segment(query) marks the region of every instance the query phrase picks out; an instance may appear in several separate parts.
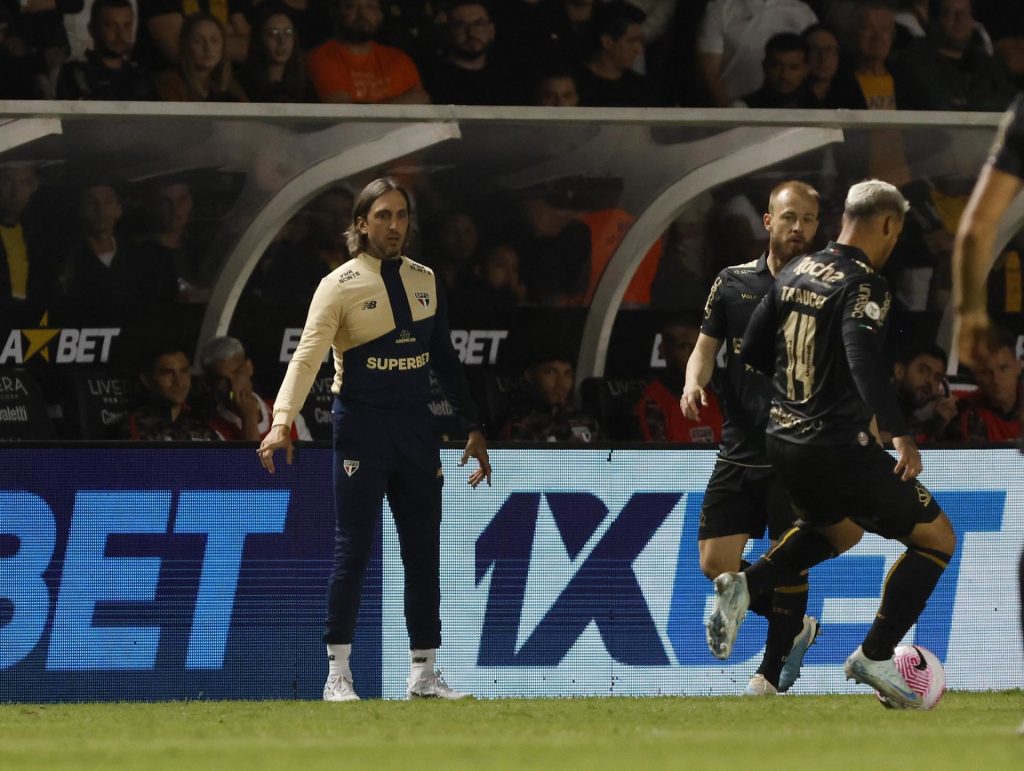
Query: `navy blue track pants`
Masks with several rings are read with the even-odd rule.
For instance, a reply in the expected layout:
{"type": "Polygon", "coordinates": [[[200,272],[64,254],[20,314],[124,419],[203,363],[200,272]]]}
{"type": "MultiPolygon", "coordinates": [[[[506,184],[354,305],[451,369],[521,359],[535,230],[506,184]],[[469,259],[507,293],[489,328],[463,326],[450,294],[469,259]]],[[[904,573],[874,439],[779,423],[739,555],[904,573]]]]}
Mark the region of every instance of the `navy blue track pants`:
{"type": "Polygon", "coordinates": [[[333,571],[328,586],[324,643],[347,644],[353,640],[365,572],[371,555],[376,527],[381,515],[383,499],[386,494],[396,523],[405,575],[404,609],[411,649],[437,649],[441,643],[440,600],[440,537],[442,477],[438,443],[433,433],[429,411],[407,412],[344,404],[336,399],[333,410],[334,432],[334,478],[337,515],[333,571]]]}

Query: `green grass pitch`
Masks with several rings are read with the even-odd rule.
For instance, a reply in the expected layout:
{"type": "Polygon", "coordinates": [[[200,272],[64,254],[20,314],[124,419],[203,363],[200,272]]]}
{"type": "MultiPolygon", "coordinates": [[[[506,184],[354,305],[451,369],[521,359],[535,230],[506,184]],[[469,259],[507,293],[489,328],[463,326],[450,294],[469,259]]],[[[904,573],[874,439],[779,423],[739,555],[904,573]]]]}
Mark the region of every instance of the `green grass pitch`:
{"type": "Polygon", "coordinates": [[[483,701],[454,703],[365,701],[357,704],[327,704],[319,702],[193,702],[0,706],[0,769],[105,769],[245,769],[301,769],[475,769],[659,768],[702,769],[966,769],[973,771],[1024,769],[1024,738],[1015,733],[1024,716],[1024,691],[996,693],[952,693],[932,712],[894,712],[883,709],[872,696],[799,696],[768,698],[627,698],[483,701]]]}

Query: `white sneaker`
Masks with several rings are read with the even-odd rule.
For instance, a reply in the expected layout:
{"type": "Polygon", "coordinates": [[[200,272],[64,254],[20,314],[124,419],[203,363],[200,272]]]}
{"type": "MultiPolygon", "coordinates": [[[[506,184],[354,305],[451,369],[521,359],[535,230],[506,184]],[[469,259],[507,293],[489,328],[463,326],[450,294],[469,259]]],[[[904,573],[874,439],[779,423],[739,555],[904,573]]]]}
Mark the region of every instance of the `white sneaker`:
{"type": "Polygon", "coordinates": [[[430,699],[457,700],[467,698],[472,698],[471,694],[457,691],[448,686],[439,670],[414,681],[410,678],[407,682],[407,691],[406,698],[410,700],[417,699],[430,699]]]}
{"type": "Polygon", "coordinates": [[[328,677],[323,690],[323,701],[344,702],[358,701],[361,699],[354,690],[352,678],[344,675],[333,675],[328,677]]]}
{"type": "Polygon", "coordinates": [[[787,692],[799,677],[803,659],[810,646],[815,642],[820,631],[820,625],[815,618],[805,615],[801,632],[796,635],[792,647],[788,653],[780,674],[778,692],[787,692]]]}
{"type": "Polygon", "coordinates": [[[848,658],[844,665],[844,672],[847,678],[870,686],[879,692],[888,706],[895,708],[919,708],[923,705],[921,697],[911,689],[891,658],[883,661],[870,660],[859,646],[848,658]]]}
{"type": "Polygon", "coordinates": [[[708,645],[711,652],[717,659],[726,660],[729,656],[739,628],[745,618],[749,605],[749,597],[745,575],[741,573],[728,572],[720,575],[713,581],[716,593],[715,606],[706,624],[708,645]]]}
{"type": "Polygon", "coordinates": [[[742,696],[767,696],[776,695],[780,690],[771,684],[762,674],[758,673],[751,677],[746,687],[743,692],[742,696]]]}

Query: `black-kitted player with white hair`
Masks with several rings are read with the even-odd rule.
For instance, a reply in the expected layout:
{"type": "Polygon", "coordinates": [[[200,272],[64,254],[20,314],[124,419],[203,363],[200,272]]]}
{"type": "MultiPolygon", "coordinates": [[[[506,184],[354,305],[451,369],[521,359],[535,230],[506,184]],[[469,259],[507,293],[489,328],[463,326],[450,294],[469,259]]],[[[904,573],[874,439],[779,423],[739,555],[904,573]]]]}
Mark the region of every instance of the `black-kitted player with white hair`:
{"type": "Polygon", "coordinates": [[[866,530],[904,543],[908,550],[896,561],[883,584],[881,606],[861,646],[849,656],[844,667],[847,677],[874,687],[892,707],[920,707],[922,698],[912,691],[892,661],[894,649],[916,621],[951,558],[956,541],[951,524],[928,490],[915,479],[922,469],[921,458],[898,403],[882,351],[883,334],[891,302],[887,281],[878,274],[896,245],[909,205],[896,188],[877,179],[854,184],[846,198],[841,234],[822,251],[789,262],[751,318],[740,350],[744,362],[773,376],[773,401],[767,433],[767,455],[788,489],[799,520],[757,564],[739,572],[725,573],[715,580],[716,605],[707,623],[709,648],[717,658],[727,659],[751,599],[771,590],[782,580],[854,547],[866,530]],[[894,461],[871,436],[872,418],[891,435],[900,460],[894,461]]]}
{"type": "Polygon", "coordinates": [[[388,177],[371,181],[356,198],[347,235],[351,259],[324,277],[314,293],[303,332],[275,402],[273,426],[258,450],[262,465],[274,473],[273,451],[285,448],[289,464],[293,456],[289,430],[315,379],[328,348],[333,348],[336,375],[334,381],[334,482],[337,517],[333,571],[329,582],[325,631],[329,670],[322,697],[328,701],[358,701],[349,662],[363,583],[385,494],[394,515],[405,573],[404,609],[410,640],[410,671],[407,698],[459,699],[467,695],[450,688],[435,669],[435,654],[441,643],[440,596],[440,534],[443,475],[429,406],[431,367],[450,401],[461,411],[469,436],[461,464],[473,456],[480,465],[468,478],[473,487],[492,476],[487,449],[451,338],[441,289],[433,271],[403,255],[409,230],[411,203],[407,190],[388,177]]]}

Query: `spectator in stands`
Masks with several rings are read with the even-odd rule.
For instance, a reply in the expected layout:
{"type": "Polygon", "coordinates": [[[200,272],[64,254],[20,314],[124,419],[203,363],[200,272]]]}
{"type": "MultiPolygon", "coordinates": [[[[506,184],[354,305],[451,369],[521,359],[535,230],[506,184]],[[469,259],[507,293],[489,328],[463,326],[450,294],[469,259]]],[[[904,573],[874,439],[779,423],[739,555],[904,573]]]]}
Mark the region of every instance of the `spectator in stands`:
{"type": "MultiPolygon", "coordinates": [[[[950,394],[949,386],[944,377],[948,359],[946,352],[935,343],[911,348],[893,365],[893,378],[899,401],[911,433],[919,444],[940,441],[946,437],[949,426],[957,415],[957,399],[950,394]]],[[[891,435],[880,429],[883,441],[891,441],[891,435]]]]}
{"type": "Polygon", "coordinates": [[[269,302],[281,304],[305,304],[309,301],[323,277],[351,258],[345,240],[345,228],[350,224],[354,197],[349,190],[341,186],[334,186],[318,194],[304,210],[306,233],[297,243],[284,241],[272,246],[265,258],[269,263],[266,271],[264,296],[269,302]]]}
{"type": "Polygon", "coordinates": [[[188,401],[191,388],[191,369],[188,357],[180,347],[167,343],[154,346],[145,356],[139,370],[139,378],[145,390],[145,402],[125,417],[121,430],[122,436],[127,439],[146,441],[215,441],[220,438],[191,408],[188,401]]]}
{"type": "MultiPolygon", "coordinates": [[[[566,303],[590,305],[602,276],[636,218],[621,208],[607,208],[577,214],[580,220],[587,227],[590,237],[589,262],[589,272],[586,289],[581,293],[572,293],[564,299],[566,303]]],[[[663,248],[663,239],[659,237],[650,248],[635,271],[622,298],[623,306],[648,307],[651,302],[651,289],[660,264],[663,248]]]]}
{"type": "Polygon", "coordinates": [[[308,70],[316,91],[321,101],[333,103],[389,103],[422,104],[431,102],[423,87],[418,70],[410,57],[399,49],[382,45],[376,42],[384,19],[379,0],[338,0],[338,16],[337,39],[325,42],[310,53],[307,59],[308,70]]]}
{"type": "MultiPolygon", "coordinates": [[[[205,377],[216,400],[216,406],[207,424],[224,441],[261,441],[271,429],[273,414],[273,402],[262,397],[254,391],[253,382],[254,367],[241,342],[234,337],[222,336],[209,341],[203,348],[200,357],[200,363],[205,377]]],[[[297,414],[291,430],[291,440],[312,440],[311,436],[302,416],[297,414]]]]}
{"type": "MultiPolygon", "coordinates": [[[[94,43],[90,29],[90,22],[93,14],[92,7],[96,0],[84,0],[82,10],[76,13],[65,14],[63,20],[68,46],[68,60],[85,61],[87,52],[93,50],[94,43]]],[[[132,37],[133,42],[137,40],[138,34],[139,13],[138,0],[128,0],[133,12],[132,37]]]]}
{"type": "Polygon", "coordinates": [[[577,84],[581,106],[630,107],[655,106],[653,90],[645,77],[634,71],[634,63],[643,58],[645,48],[643,26],[646,16],[642,10],[623,0],[613,0],[599,7],[594,14],[595,45],[592,53],[578,75],[577,84]]]}
{"type": "Polygon", "coordinates": [[[743,95],[759,88],[764,80],[762,64],[766,43],[771,37],[780,32],[800,33],[807,27],[817,22],[817,17],[807,4],[798,0],[710,0],[699,28],[697,46],[697,69],[712,105],[724,107],[731,105],[743,95]]]}
{"type": "Polygon", "coordinates": [[[184,40],[182,32],[187,16],[198,14],[215,17],[223,28],[225,58],[229,61],[241,63],[246,60],[249,41],[250,27],[245,15],[245,4],[240,0],[146,0],[141,7],[139,43],[143,60],[155,71],[166,68],[174,68],[178,65],[184,40]]]}
{"type": "Polygon", "coordinates": [[[155,75],[155,83],[160,97],[163,101],[180,102],[238,102],[247,101],[246,95],[233,76],[231,64],[226,55],[224,26],[216,17],[206,14],[195,14],[187,17],[181,28],[181,41],[178,68],[162,70],[155,75]]]}
{"type": "Polygon", "coordinates": [[[29,164],[0,165],[0,306],[26,302],[36,305],[45,305],[55,297],[57,288],[56,272],[52,256],[43,243],[44,233],[25,220],[24,215],[39,186],[39,179],[35,167],[29,164]]]}
{"type": "Polygon", "coordinates": [[[866,109],[866,103],[858,83],[849,69],[843,65],[838,37],[832,30],[825,26],[818,24],[810,26],[801,34],[807,48],[808,62],[808,85],[816,107],[828,109],[866,109]]]}
{"type": "Polygon", "coordinates": [[[139,246],[141,262],[147,267],[149,278],[145,287],[148,302],[168,302],[203,303],[210,297],[207,281],[206,254],[193,237],[192,219],[193,199],[190,184],[184,176],[173,175],[160,181],[153,190],[151,203],[155,220],[153,232],[149,233],[139,246]]]}
{"type": "Polygon", "coordinates": [[[73,60],[63,64],[57,81],[56,94],[58,99],[79,99],[125,101],[148,101],[157,99],[157,93],[148,71],[132,59],[135,37],[135,11],[131,0],[93,0],[88,30],[92,40],[91,50],[84,51],[84,60],[73,60]]]}
{"type": "Polygon", "coordinates": [[[429,244],[426,250],[426,259],[442,280],[448,293],[452,296],[459,291],[467,273],[471,270],[480,245],[480,233],[475,217],[464,208],[456,206],[443,213],[439,221],[433,224],[429,232],[429,244]]]}
{"type": "Polygon", "coordinates": [[[557,183],[528,191],[520,204],[522,221],[516,229],[515,247],[521,259],[520,273],[526,285],[530,301],[547,305],[563,305],[573,300],[578,304],[586,294],[590,278],[591,232],[587,225],[580,220],[580,213],[576,207],[576,193],[570,188],[559,188],[557,183]]]}
{"type": "Polygon", "coordinates": [[[16,7],[0,5],[0,99],[34,99],[40,97],[38,79],[39,63],[23,23],[16,7]]]}
{"type": "Polygon", "coordinates": [[[108,183],[99,183],[88,186],[80,195],[78,212],[82,223],[82,239],[70,254],[61,277],[65,293],[73,305],[103,312],[146,303],[154,293],[150,286],[162,280],[155,275],[162,266],[167,272],[162,281],[172,287],[176,285],[176,277],[170,264],[143,264],[136,252],[117,235],[117,228],[124,212],[118,192],[108,183]]]}
{"type": "Polygon", "coordinates": [[[7,0],[6,5],[17,19],[18,33],[24,39],[36,60],[37,71],[40,76],[37,81],[41,94],[47,98],[52,98],[55,78],[68,54],[67,41],[63,24],[63,15],[82,11],[83,0],[7,0]]]}
{"type": "Polygon", "coordinates": [[[595,418],[573,406],[574,366],[571,360],[562,354],[543,355],[528,367],[525,374],[530,400],[503,427],[502,438],[513,441],[593,443],[603,438],[599,424],[595,418]]]}
{"type": "Polygon", "coordinates": [[[678,318],[670,318],[662,326],[658,352],[665,362],[665,367],[646,388],[641,399],[635,406],[635,413],[640,435],[645,441],[718,444],[721,440],[723,418],[719,404],[710,386],[705,391],[707,405],[701,407],[699,419],[695,421],[684,416],[680,408],[680,397],[684,387],[686,366],[700,333],[698,323],[678,318]]]}
{"type": "Polygon", "coordinates": [[[546,8],[542,8],[540,34],[540,44],[544,47],[536,53],[547,60],[564,61],[575,67],[582,67],[592,51],[593,42],[596,38],[595,29],[595,10],[599,3],[595,0],[550,0],[546,8]]]}
{"type": "Polygon", "coordinates": [[[487,105],[515,105],[523,103],[524,95],[520,92],[518,79],[495,59],[493,49],[496,36],[496,27],[489,13],[489,4],[477,0],[460,0],[449,5],[444,26],[444,46],[442,54],[430,58],[423,66],[423,82],[432,102],[438,104],[487,105]]]}
{"type": "Polygon", "coordinates": [[[240,83],[251,102],[317,102],[316,95],[306,74],[303,52],[299,48],[295,23],[292,17],[292,11],[285,5],[272,4],[267,6],[261,6],[259,15],[254,22],[248,57],[239,77],[240,83]]]}
{"type": "Polygon", "coordinates": [[[978,0],[975,6],[975,16],[988,32],[992,41],[995,56],[1018,91],[1024,88],[1024,14],[1017,3],[1006,2],[1006,0],[978,0]]]}
{"type": "Polygon", "coordinates": [[[974,374],[980,388],[960,402],[956,430],[957,437],[966,442],[1009,442],[1021,437],[1021,382],[1022,362],[1017,358],[1014,348],[1015,341],[1010,335],[1003,333],[993,345],[987,361],[975,369],[974,374]]]}
{"type": "Polygon", "coordinates": [[[465,276],[458,289],[451,299],[451,316],[475,323],[486,322],[495,318],[495,316],[516,307],[526,299],[526,289],[519,277],[519,256],[514,246],[509,242],[498,240],[481,250],[481,257],[465,276]]]}
{"type": "Polygon", "coordinates": [[[975,35],[975,22],[972,12],[972,0],[932,0],[928,28],[929,36],[910,43],[900,56],[897,64],[903,90],[897,97],[901,108],[958,111],[974,110],[989,111],[1003,111],[1015,95],[1012,86],[1002,70],[975,35]]]}
{"type": "MultiPolygon", "coordinates": [[[[868,110],[893,110],[899,107],[897,95],[901,90],[888,64],[893,42],[895,26],[893,9],[883,0],[868,0],[857,6],[856,19],[857,30],[854,73],[868,110]]],[[[904,150],[902,134],[898,131],[878,131],[871,134],[866,152],[868,161],[867,175],[887,181],[899,187],[910,181],[911,177],[904,150]]]]}
{"type": "Polygon", "coordinates": [[[533,92],[533,104],[537,106],[558,107],[574,107],[579,106],[580,100],[575,73],[567,66],[551,65],[543,70],[537,79],[533,92]]]}
{"type": "Polygon", "coordinates": [[[793,33],[780,33],[770,38],[766,45],[764,63],[764,80],[760,89],[743,97],[742,102],[749,108],[771,108],[795,109],[815,107],[815,100],[807,83],[808,75],[808,53],[806,44],[801,36],[793,33]]]}

